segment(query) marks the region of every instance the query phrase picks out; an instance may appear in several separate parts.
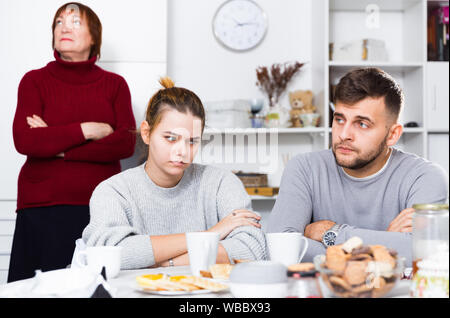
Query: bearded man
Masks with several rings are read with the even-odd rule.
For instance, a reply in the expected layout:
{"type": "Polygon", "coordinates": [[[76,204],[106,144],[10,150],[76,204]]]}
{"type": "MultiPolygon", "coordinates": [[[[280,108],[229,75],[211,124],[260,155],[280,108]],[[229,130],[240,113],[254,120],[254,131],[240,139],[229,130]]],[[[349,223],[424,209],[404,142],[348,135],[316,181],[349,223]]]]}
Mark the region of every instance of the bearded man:
{"type": "Polygon", "coordinates": [[[405,152],[394,147],[402,135],[403,129],[398,119],[403,106],[404,97],[401,89],[392,77],[378,68],[364,68],[350,71],[338,83],[334,94],[335,107],[332,126],[332,149],[308,153],[299,154],[289,161],[283,173],[279,194],[270,217],[267,232],[301,232],[308,238],[309,247],[303,261],[311,261],[316,254],[325,254],[327,247],[339,244],[354,236],[359,236],[367,245],[384,245],[397,251],[401,257],[405,257],[407,266],[412,266],[412,220],[414,204],[448,202],[448,176],[443,168],[414,154],[405,152]]]}

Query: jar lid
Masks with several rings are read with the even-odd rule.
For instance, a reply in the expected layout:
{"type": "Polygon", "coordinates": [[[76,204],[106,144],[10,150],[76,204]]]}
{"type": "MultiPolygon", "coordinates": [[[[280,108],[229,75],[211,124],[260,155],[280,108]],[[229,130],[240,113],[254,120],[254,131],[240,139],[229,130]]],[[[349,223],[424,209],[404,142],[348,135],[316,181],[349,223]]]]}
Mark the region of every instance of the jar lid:
{"type": "Polygon", "coordinates": [[[287,267],[280,263],[275,262],[271,261],[255,261],[253,262],[248,262],[240,263],[236,264],[230,274],[229,279],[231,283],[252,284],[270,284],[283,283],[287,282],[287,267]]]}
{"type": "Polygon", "coordinates": [[[424,211],[440,211],[447,210],[448,213],[449,208],[448,204],[415,204],[412,206],[417,212],[424,211]]]}

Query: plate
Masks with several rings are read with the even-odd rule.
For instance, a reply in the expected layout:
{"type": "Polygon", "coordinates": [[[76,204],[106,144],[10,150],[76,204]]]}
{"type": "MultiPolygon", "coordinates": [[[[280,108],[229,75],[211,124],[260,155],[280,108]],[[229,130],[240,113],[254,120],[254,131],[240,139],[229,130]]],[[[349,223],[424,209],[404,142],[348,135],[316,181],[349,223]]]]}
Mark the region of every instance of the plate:
{"type": "Polygon", "coordinates": [[[216,291],[209,289],[203,289],[188,291],[167,291],[169,290],[159,291],[153,290],[145,287],[136,282],[135,284],[135,288],[139,291],[150,294],[165,296],[191,295],[202,294],[215,293],[219,293],[225,291],[229,291],[229,285],[220,280],[207,278],[202,278],[204,279],[223,284],[227,286],[227,288],[217,291],[216,291]]]}
{"type": "Polygon", "coordinates": [[[149,289],[147,289],[138,285],[136,287],[138,291],[139,291],[150,294],[165,296],[177,296],[192,295],[201,294],[214,293],[214,291],[205,289],[190,291],[157,291],[149,289]]]}

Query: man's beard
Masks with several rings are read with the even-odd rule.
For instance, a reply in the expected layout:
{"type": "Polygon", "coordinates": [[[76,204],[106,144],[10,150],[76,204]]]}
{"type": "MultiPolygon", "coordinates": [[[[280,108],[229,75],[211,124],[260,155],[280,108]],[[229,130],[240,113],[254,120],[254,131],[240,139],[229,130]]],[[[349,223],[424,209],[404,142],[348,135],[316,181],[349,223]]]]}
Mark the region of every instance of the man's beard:
{"type": "Polygon", "coordinates": [[[336,146],[333,146],[332,149],[336,162],[341,167],[353,170],[357,170],[362,168],[373,162],[386,148],[387,142],[386,144],[387,136],[380,144],[377,149],[374,150],[364,155],[365,156],[358,157],[351,162],[350,163],[346,163],[343,161],[338,159],[336,155],[335,148],[339,146],[341,144],[336,144],[336,146]]]}

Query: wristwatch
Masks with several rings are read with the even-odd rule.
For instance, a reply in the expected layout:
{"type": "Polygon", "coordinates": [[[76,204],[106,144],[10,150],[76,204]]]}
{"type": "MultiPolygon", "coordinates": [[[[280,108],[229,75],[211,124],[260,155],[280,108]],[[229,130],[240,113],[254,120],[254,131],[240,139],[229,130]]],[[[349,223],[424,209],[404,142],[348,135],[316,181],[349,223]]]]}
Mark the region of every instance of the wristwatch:
{"type": "Polygon", "coordinates": [[[327,231],[325,233],[322,238],[322,243],[323,243],[325,247],[329,247],[335,245],[335,240],[336,242],[337,237],[342,225],[336,224],[327,231]]]}

